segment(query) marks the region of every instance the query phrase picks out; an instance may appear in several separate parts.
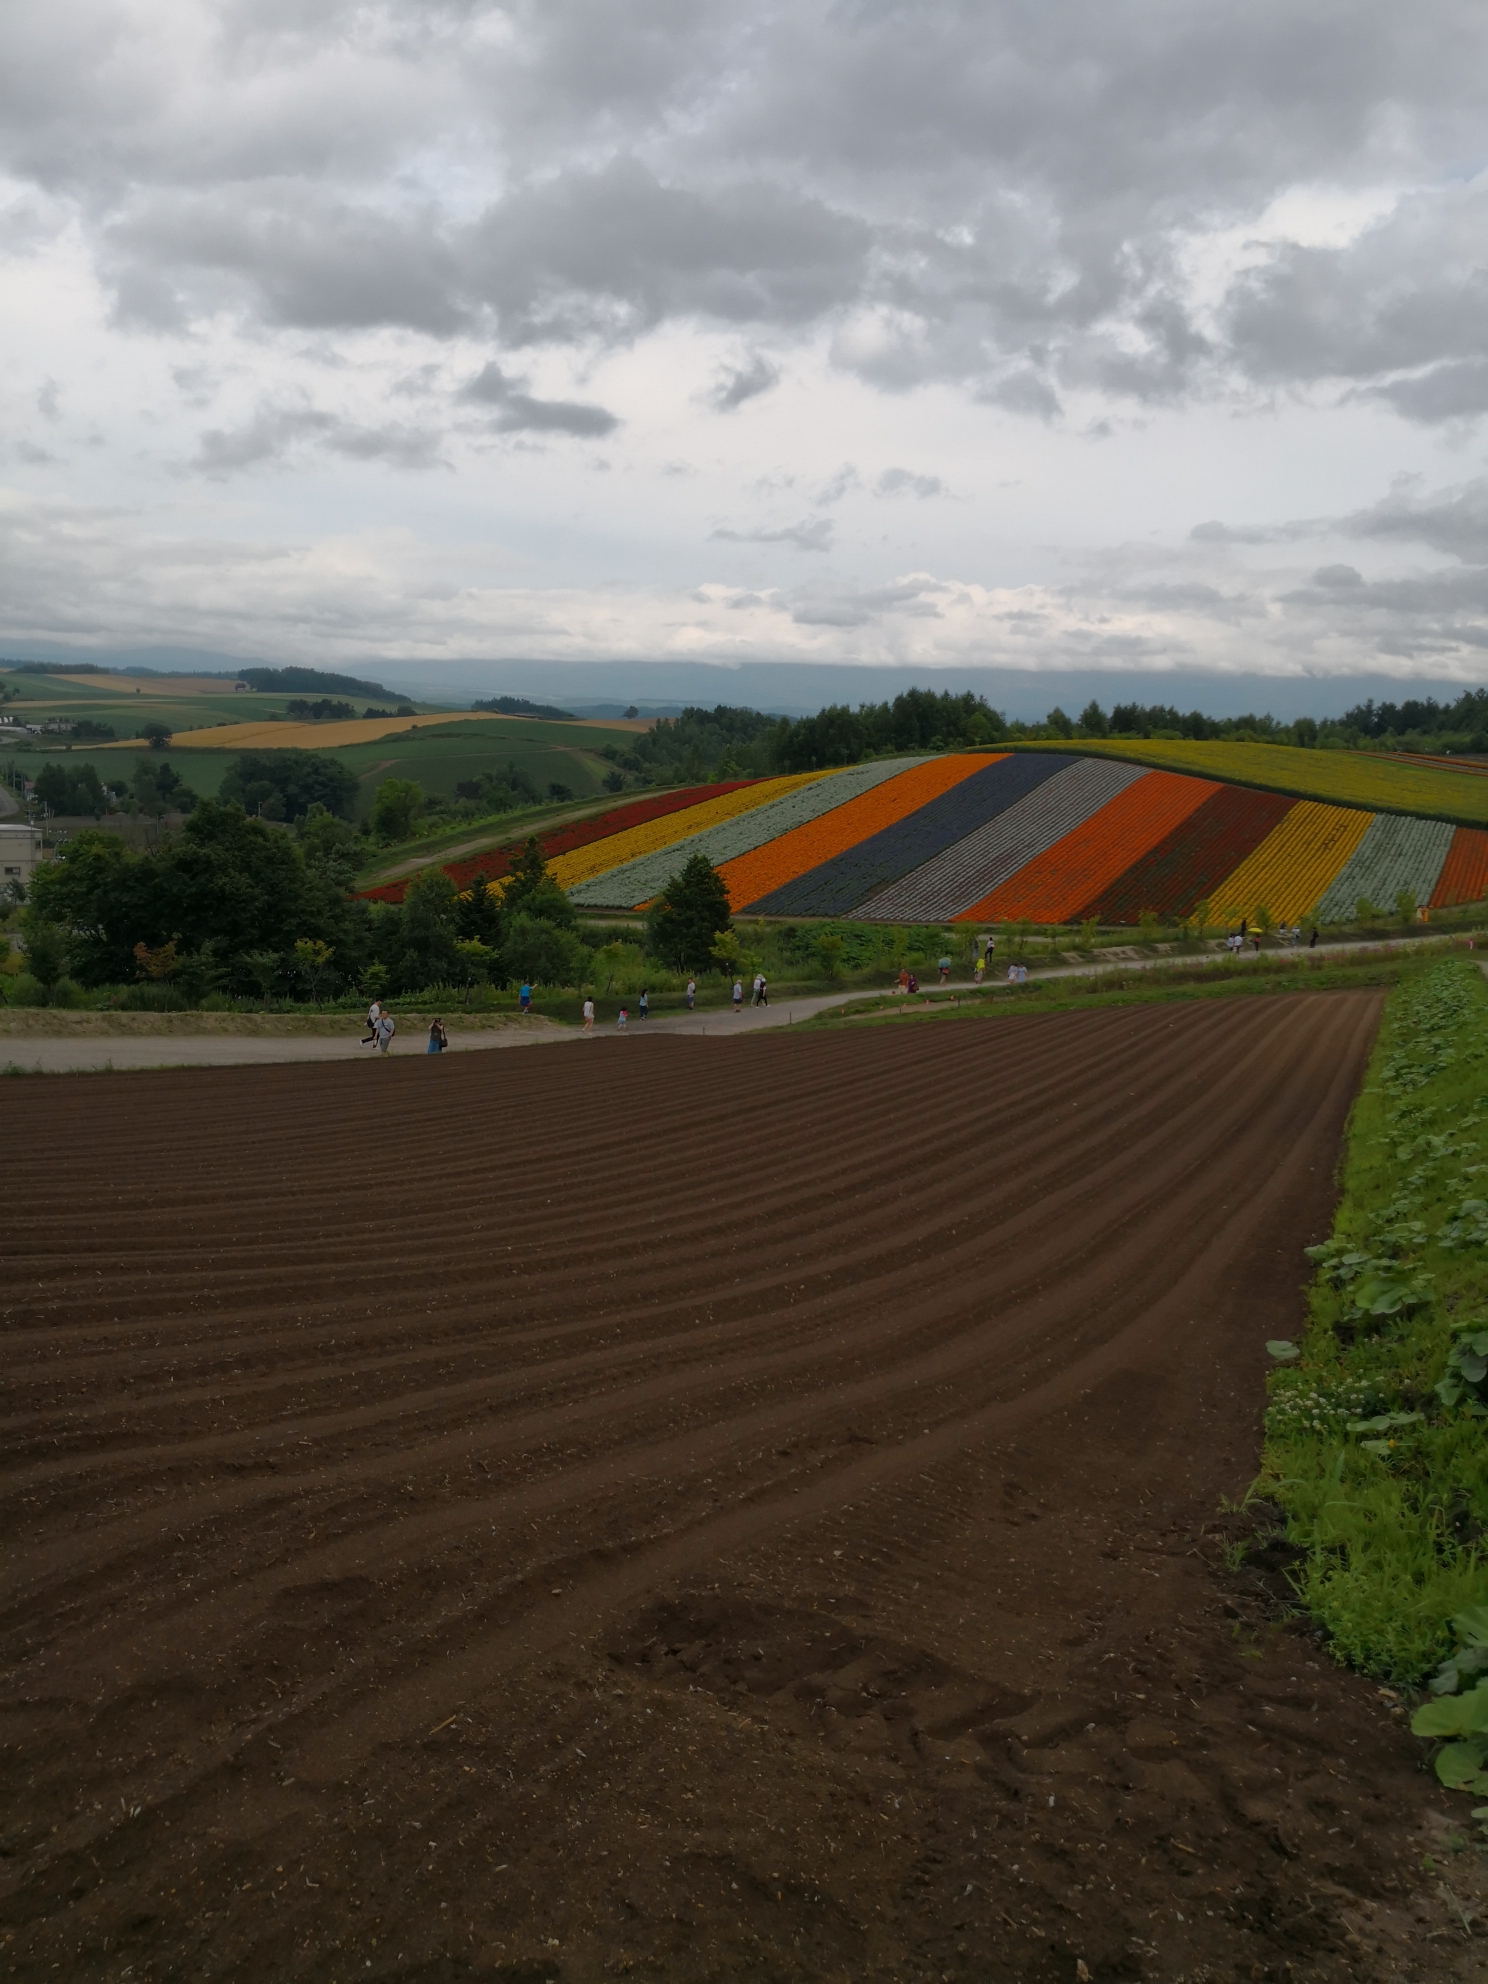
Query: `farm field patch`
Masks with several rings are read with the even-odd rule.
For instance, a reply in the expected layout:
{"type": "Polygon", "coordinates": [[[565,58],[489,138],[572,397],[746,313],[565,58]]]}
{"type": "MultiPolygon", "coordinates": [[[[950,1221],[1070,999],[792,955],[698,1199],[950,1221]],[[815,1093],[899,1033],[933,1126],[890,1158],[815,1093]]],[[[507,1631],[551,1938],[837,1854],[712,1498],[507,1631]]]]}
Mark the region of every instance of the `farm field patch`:
{"type": "MultiPolygon", "coordinates": [[[[645,903],[663,889],[672,874],[698,853],[720,870],[767,845],[779,849],[807,826],[821,823],[824,816],[889,783],[897,788],[909,774],[913,760],[891,759],[817,778],[747,812],[701,830],[661,852],[641,856],[573,889],[573,899],[580,904],[627,908],[645,903]]],[[[938,772],[944,761],[933,761],[938,772]]]]}
{"type": "Polygon", "coordinates": [[[1431,907],[1446,907],[1479,901],[1488,895],[1488,832],[1458,827],[1431,899],[1431,907]]]}
{"type": "Polygon", "coordinates": [[[1338,804],[1444,819],[1466,825],[1488,825],[1488,781],[1464,775],[1459,767],[1412,756],[1223,741],[1087,739],[1056,744],[1018,743],[1017,751],[1055,751],[1119,759],[1338,804]]]}
{"type": "Polygon", "coordinates": [[[1262,793],[1235,786],[1221,786],[1199,808],[1075,913],[1075,921],[1091,918],[1101,923],[1132,923],[1146,911],[1169,917],[1186,918],[1256,849],[1296,802],[1285,795],[1262,793]]]}
{"type": "Polygon", "coordinates": [[[1290,809],[1263,843],[1216,889],[1210,904],[1212,918],[1219,921],[1254,918],[1259,910],[1266,907],[1277,921],[1285,922],[1306,915],[1359,845],[1374,817],[1360,811],[1302,801],[1290,809]]]}
{"type": "Polygon", "coordinates": [[[1091,816],[1018,872],[978,906],[981,916],[1002,921],[1036,915],[1045,920],[1067,922],[1078,907],[1189,818],[1219,789],[1211,783],[1169,773],[1149,772],[1136,779],[1091,816]]]}
{"type": "MultiPolygon", "coordinates": [[[[1276,1631],[1222,1570],[1214,1513],[1255,1471],[1267,1339],[1297,1330],[1301,1248],[1328,1231],[1337,1147],[1379,1014],[1368,991],[733,1044],[646,1038],[367,1066],[72,1078],[45,1091],[55,1158],[14,1178],[3,1248],[6,1537],[0,1622],[11,1677],[0,1916],[8,1978],[470,1977],[598,1984],[621,1967],[670,1980],[973,1977],[1282,1974],[1307,1923],[1309,1984],[1466,1979],[1477,1956],[1417,1869],[1433,1793],[1412,1739],[1310,1639],[1276,1631]],[[932,1096],[953,1096],[958,1135],[928,1135],[905,1163],[906,1127],[932,1096]],[[738,1120],[768,1162],[722,1163],[717,1125],[738,1120]],[[393,1186],[368,1200],[367,1150],[398,1152],[393,1186]],[[657,1162],[637,1163],[632,1125],[643,1119],[657,1162]]],[[[15,1141],[36,1118],[34,1081],[0,1092],[15,1141]]]]}
{"type": "Polygon", "coordinates": [[[1319,920],[1338,922],[1354,916],[1360,898],[1368,899],[1376,908],[1393,907],[1398,893],[1408,891],[1418,906],[1430,904],[1456,831],[1446,822],[1418,820],[1397,815],[1376,814],[1356,849],[1317,904],[1314,912],[1319,920]]]}

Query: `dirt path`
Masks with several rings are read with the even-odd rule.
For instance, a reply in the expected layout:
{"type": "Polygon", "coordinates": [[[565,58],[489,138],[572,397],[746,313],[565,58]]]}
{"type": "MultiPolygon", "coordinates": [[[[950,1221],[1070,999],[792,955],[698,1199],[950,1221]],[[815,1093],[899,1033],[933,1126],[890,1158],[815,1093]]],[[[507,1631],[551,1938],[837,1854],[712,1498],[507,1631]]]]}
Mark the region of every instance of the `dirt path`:
{"type": "MultiPolygon", "coordinates": [[[[350,1015],[342,1032],[294,1034],[180,1033],[157,1034],[77,1032],[65,1037],[0,1031],[0,1072],[40,1074],[217,1067],[356,1061],[368,1064],[427,1057],[427,1021],[403,1021],[386,1058],[361,1043],[366,1030],[350,1015]]],[[[534,1017],[502,1027],[460,1027],[457,1020],[448,1026],[450,1051],[462,1053],[578,1040],[577,1031],[534,1017]]]]}
{"type": "Polygon", "coordinates": [[[931,1980],[1436,1980],[1473,1976],[1476,1956],[1419,1866],[1443,1802],[1376,1690],[1334,1668],[1313,1639],[1270,1626],[1217,1570],[1217,1508],[1254,1470],[1265,1340],[1297,1327],[1302,1245],[1327,1230],[1339,1136],[1379,1016],[1377,995],[1354,993],[1016,1019],[1001,1027],[767,1038],[739,1057],[702,1040],[632,1039],[627,1051],[471,1057],[430,1067],[263,1069],[0,1087],[12,1148],[31,1138],[45,1094],[47,1162],[12,1171],[2,1248],[5,1579],[0,1622],[10,1707],[1,1777],[0,1967],[8,1979],[313,1980],[931,1980]]]}
{"type": "MultiPolygon", "coordinates": [[[[135,1014],[54,1013],[21,1009],[0,1015],[0,1071],[35,1073],[153,1069],[373,1058],[358,1045],[354,1015],[308,1024],[314,1031],[253,1036],[235,1032],[232,1015],[208,1032],[217,1016],[174,1014],[169,1032],[147,1033],[149,1017],[135,1014]],[[205,1029],[199,1034],[187,1031],[195,1022],[205,1029]]],[[[643,1022],[632,1013],[628,1037],[650,1034],[724,1038],[791,1027],[824,1012],[885,994],[861,986],[832,993],[777,997],[768,1007],[710,1007],[691,1013],[665,1013],[643,1022]]],[[[451,1047],[458,1049],[523,1046],[584,1037],[579,1030],[537,1014],[497,1026],[450,1022],[451,1047]]],[[[394,1059],[425,1052],[428,1015],[403,1022],[393,1050],[394,1059]]],[[[1116,968],[1105,964],[1061,966],[1039,974],[1041,979],[1085,978],[1116,968]]],[[[1336,944],[1334,952],[1400,948],[1416,939],[1336,944]]],[[[1118,961],[1123,971],[1161,968],[1174,960],[1162,957],[1118,961]]],[[[599,1024],[589,1044],[616,1034],[612,1019],[599,1024]]],[[[958,980],[943,990],[972,995],[970,983],[958,980]]],[[[980,1000],[1001,996],[995,983],[974,994],[980,1000]]],[[[1225,960],[1201,957],[1188,962],[1218,964],[1225,960]]]]}

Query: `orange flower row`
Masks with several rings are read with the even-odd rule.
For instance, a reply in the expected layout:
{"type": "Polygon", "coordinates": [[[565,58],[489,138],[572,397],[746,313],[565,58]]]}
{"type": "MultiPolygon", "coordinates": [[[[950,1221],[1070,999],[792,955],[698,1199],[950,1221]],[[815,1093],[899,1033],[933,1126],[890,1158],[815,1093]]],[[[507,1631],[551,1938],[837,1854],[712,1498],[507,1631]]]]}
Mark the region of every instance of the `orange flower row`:
{"type": "Polygon", "coordinates": [[[1488,833],[1477,829],[1457,828],[1444,865],[1431,898],[1431,908],[1481,901],[1488,896],[1488,833]]]}
{"type": "Polygon", "coordinates": [[[961,913],[957,920],[996,921],[1028,918],[1051,923],[1067,921],[1074,911],[1100,893],[1221,788],[1211,781],[1156,771],[1139,778],[988,895],[961,913]]]}
{"type": "Polygon", "coordinates": [[[721,866],[718,871],[727,886],[731,908],[738,912],[902,819],[1005,754],[956,754],[926,761],[822,815],[721,866]]]}

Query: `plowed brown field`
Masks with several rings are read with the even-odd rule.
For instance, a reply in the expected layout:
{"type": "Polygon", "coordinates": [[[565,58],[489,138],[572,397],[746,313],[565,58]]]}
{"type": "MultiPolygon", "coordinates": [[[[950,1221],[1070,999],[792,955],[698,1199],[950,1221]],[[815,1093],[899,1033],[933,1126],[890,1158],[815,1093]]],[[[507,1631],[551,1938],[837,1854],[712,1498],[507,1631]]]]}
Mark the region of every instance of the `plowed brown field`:
{"type": "Polygon", "coordinates": [[[1439,1806],[1409,1738],[1310,1638],[1270,1624],[1214,1569],[1216,1509],[1256,1465],[1265,1339],[1297,1326],[1302,1246],[1327,1230],[1341,1130],[1379,1015],[1365,992],[734,1043],[638,1038],[447,1061],[10,1081],[0,1093],[9,1147],[48,1153],[8,1167],[3,1259],[6,1729],[0,1971],[7,1979],[337,1980],[1390,1978],[1458,1975],[1446,1919],[1412,1914],[1423,1817],[1439,1806]]]}

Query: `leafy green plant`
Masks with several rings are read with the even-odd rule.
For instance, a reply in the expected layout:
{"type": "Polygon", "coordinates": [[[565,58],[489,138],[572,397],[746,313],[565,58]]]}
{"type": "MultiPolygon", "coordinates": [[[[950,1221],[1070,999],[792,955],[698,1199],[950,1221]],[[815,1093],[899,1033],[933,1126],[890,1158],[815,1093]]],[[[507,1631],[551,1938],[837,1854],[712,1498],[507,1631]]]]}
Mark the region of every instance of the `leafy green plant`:
{"type": "Polygon", "coordinates": [[[1488,1020],[1488,988],[1470,962],[1447,960],[1405,970],[1393,995],[1351,1124],[1343,1197],[1332,1237],[1308,1252],[1316,1270],[1307,1331],[1295,1343],[1275,1342],[1263,1468],[1256,1489],[1286,1510],[1288,1539],[1306,1553],[1293,1575],[1300,1599],[1327,1629],[1336,1656],[1396,1684],[1417,1682],[1441,1663],[1453,1636],[1448,1620],[1469,1616],[1488,1599],[1488,1449],[1482,1420],[1488,1415],[1488,1217],[1488,1203],[1472,1197],[1478,1130],[1488,1106],[1488,1056],[1481,1045],[1488,1020]]]}
{"type": "Polygon", "coordinates": [[[1449,1409],[1456,1409],[1477,1418],[1488,1418],[1488,1329],[1472,1326],[1459,1334],[1448,1352],[1446,1372],[1435,1388],[1436,1394],[1449,1409]]]}
{"type": "Polygon", "coordinates": [[[1467,1608],[1451,1621],[1459,1639],[1458,1651],[1444,1661],[1429,1684],[1433,1693],[1440,1695],[1456,1693],[1464,1680],[1488,1669],[1488,1605],[1467,1608]]]}
{"type": "Polygon", "coordinates": [[[280,958],[278,953],[268,949],[258,949],[243,953],[239,959],[239,963],[259,989],[262,1005],[266,1011],[271,989],[280,969],[280,958]]]}
{"type": "MultiPolygon", "coordinates": [[[[1449,1789],[1488,1794],[1488,1681],[1481,1681],[1468,1693],[1440,1697],[1417,1708],[1411,1722],[1412,1733],[1425,1738],[1448,1738],[1434,1760],[1438,1780],[1449,1789]]],[[[1488,1805],[1473,1814],[1488,1817],[1488,1805]]]]}

